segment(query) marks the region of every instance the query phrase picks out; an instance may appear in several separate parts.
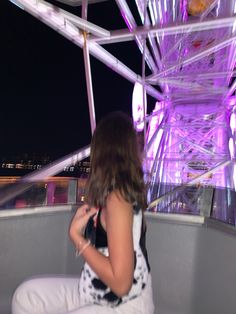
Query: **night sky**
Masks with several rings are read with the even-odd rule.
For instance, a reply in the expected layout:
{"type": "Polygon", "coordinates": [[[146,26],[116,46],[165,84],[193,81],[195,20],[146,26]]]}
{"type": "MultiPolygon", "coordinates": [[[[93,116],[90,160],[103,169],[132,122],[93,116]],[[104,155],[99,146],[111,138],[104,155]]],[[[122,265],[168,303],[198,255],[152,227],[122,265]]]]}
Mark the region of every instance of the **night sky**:
{"type": "MultiPolygon", "coordinates": [[[[55,158],[63,156],[90,143],[91,138],[82,50],[44,24],[6,0],[1,0],[0,8],[1,42],[1,57],[0,66],[1,84],[0,101],[1,105],[0,136],[0,157],[11,154],[28,153],[46,153],[55,158]]],[[[131,114],[131,107],[133,84],[124,79],[91,56],[91,61],[97,122],[110,111],[121,110],[131,114]]],[[[89,20],[109,29],[125,28],[125,25],[113,0],[98,4],[89,5],[89,20]]],[[[141,55],[134,42],[106,46],[107,49],[132,69],[141,75],[141,55]]],[[[79,8],[75,9],[79,16],[79,8]]]]}

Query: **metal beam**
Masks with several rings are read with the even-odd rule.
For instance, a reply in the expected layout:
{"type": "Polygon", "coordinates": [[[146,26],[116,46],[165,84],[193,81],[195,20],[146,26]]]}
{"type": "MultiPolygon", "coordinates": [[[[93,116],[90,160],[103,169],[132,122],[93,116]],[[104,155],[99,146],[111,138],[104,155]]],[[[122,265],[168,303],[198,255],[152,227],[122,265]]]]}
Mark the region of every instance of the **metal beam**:
{"type": "Polygon", "coordinates": [[[220,18],[198,22],[187,22],[180,24],[170,24],[166,26],[162,27],[158,26],[150,27],[146,27],[142,26],[138,27],[133,31],[131,32],[126,29],[116,30],[110,32],[110,36],[102,38],[91,37],[90,41],[91,40],[95,41],[100,44],[109,44],[119,42],[131,41],[135,39],[136,35],[137,36],[148,34],[153,36],[158,35],[173,35],[181,33],[181,34],[190,32],[189,31],[190,28],[192,32],[207,30],[229,27],[233,25],[236,21],[236,17],[228,17],[224,18],[220,18]]]}
{"type": "MultiPolygon", "coordinates": [[[[96,127],[96,122],[95,111],[94,100],[93,91],[92,76],[91,72],[90,59],[89,50],[87,44],[87,34],[84,30],[83,36],[84,34],[84,40],[83,53],[84,59],[85,71],[86,83],[88,100],[89,110],[91,132],[92,135],[96,127]]],[[[82,5],[82,15],[83,19],[87,19],[88,2],[87,0],[83,0],[82,5]]]]}
{"type": "Polygon", "coordinates": [[[209,48],[205,49],[200,52],[196,53],[191,56],[187,58],[159,73],[154,75],[150,75],[147,79],[148,79],[148,82],[154,82],[158,78],[166,75],[181,67],[181,66],[185,66],[192,63],[197,61],[205,57],[213,52],[215,52],[226,47],[236,40],[236,35],[227,38],[219,41],[215,44],[210,46],[209,48]]]}
{"type": "MultiPolygon", "coordinates": [[[[57,1],[71,6],[78,7],[76,6],[81,6],[83,1],[84,0],[56,0],[57,1]]],[[[108,1],[109,0],[88,0],[88,4],[92,4],[97,3],[108,1]]]]}
{"type": "MultiPolygon", "coordinates": [[[[160,55],[155,38],[149,34],[147,34],[147,37],[148,39],[153,52],[153,54],[157,63],[158,68],[161,69],[162,67],[162,63],[160,55]]],[[[147,6],[145,12],[142,12],[144,7],[144,5],[142,9],[141,5],[142,6],[140,2],[139,1],[135,1],[137,6],[140,17],[143,23],[144,27],[149,27],[151,26],[151,22],[147,13],[147,6]]],[[[151,2],[150,1],[146,1],[146,7],[148,4],[149,6],[151,2]]]]}
{"type": "Polygon", "coordinates": [[[231,96],[232,96],[236,89],[236,79],[226,94],[224,98],[225,100],[231,96]]]}
{"type": "MultiPolygon", "coordinates": [[[[206,80],[214,78],[225,78],[226,76],[230,76],[235,77],[236,75],[236,71],[222,71],[220,72],[199,73],[195,73],[194,76],[194,80],[206,80]]],[[[168,77],[163,79],[172,79],[177,80],[184,79],[189,80],[193,79],[192,75],[188,74],[185,74],[175,73],[172,75],[168,75],[168,77]]],[[[162,78],[159,79],[162,80],[162,78]]]]}
{"type": "MultiPolygon", "coordinates": [[[[124,0],[116,0],[117,5],[129,30],[131,32],[137,28],[137,25],[133,16],[126,1],[124,0]]],[[[147,48],[145,55],[145,60],[147,63],[150,69],[155,73],[156,71],[156,65],[151,54],[150,53],[148,49],[147,48]]],[[[142,39],[140,36],[136,36],[133,38],[136,42],[138,47],[142,54],[143,54],[143,48],[142,39]]]]}

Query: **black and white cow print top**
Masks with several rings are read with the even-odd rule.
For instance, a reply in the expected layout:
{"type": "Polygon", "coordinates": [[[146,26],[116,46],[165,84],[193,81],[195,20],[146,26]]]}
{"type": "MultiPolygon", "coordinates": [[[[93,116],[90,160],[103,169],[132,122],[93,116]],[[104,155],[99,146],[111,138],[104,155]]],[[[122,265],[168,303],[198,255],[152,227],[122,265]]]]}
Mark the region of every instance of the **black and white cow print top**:
{"type": "MultiPolygon", "coordinates": [[[[79,284],[79,291],[80,303],[82,306],[88,304],[96,304],[114,307],[126,302],[140,295],[142,291],[145,287],[148,279],[148,274],[150,271],[145,244],[145,237],[146,231],[143,225],[143,217],[142,210],[134,210],[133,231],[134,255],[135,259],[133,283],[129,293],[121,298],[111,291],[112,290],[101,281],[87,263],[85,263],[81,273],[79,284]]],[[[89,236],[97,249],[106,256],[108,256],[107,237],[106,232],[103,228],[100,221],[100,211],[99,211],[96,228],[90,225],[89,236]]]]}

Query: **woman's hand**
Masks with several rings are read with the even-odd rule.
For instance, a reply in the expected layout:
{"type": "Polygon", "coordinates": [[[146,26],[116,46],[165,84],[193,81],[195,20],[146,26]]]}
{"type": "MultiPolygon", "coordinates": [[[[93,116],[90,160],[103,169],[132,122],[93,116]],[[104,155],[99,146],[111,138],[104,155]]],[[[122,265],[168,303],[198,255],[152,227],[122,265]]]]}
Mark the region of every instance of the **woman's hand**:
{"type": "Polygon", "coordinates": [[[97,213],[97,209],[93,207],[90,208],[88,205],[89,204],[85,204],[83,205],[77,209],[77,211],[73,219],[72,220],[69,231],[69,233],[71,240],[75,243],[78,239],[79,238],[83,236],[84,230],[88,222],[89,218],[97,213]]]}

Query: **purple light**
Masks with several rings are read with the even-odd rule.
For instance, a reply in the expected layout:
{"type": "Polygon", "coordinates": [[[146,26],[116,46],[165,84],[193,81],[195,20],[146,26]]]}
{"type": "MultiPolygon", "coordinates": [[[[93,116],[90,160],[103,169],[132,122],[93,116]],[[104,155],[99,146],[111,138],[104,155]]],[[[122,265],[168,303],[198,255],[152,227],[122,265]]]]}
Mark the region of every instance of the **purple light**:
{"type": "Polygon", "coordinates": [[[146,95],[145,91],[143,87],[140,83],[136,82],[134,86],[134,88],[132,98],[132,114],[135,127],[138,132],[139,132],[143,131],[144,127],[144,119],[146,111],[146,95]],[[144,94],[145,92],[145,96],[144,94]],[[145,101],[144,99],[145,97],[145,101]]]}
{"type": "Polygon", "coordinates": [[[133,28],[131,21],[130,23],[129,19],[123,11],[121,13],[124,20],[127,26],[130,31],[133,31],[134,27],[133,28]]]}
{"type": "Polygon", "coordinates": [[[228,146],[229,144],[229,148],[231,159],[235,158],[234,157],[234,142],[232,138],[230,138],[229,141],[228,146]]]}
{"type": "Polygon", "coordinates": [[[236,116],[234,112],[233,112],[230,117],[230,125],[232,132],[234,132],[236,128],[236,116]]]}

